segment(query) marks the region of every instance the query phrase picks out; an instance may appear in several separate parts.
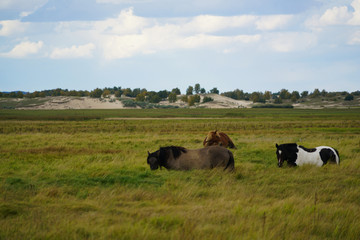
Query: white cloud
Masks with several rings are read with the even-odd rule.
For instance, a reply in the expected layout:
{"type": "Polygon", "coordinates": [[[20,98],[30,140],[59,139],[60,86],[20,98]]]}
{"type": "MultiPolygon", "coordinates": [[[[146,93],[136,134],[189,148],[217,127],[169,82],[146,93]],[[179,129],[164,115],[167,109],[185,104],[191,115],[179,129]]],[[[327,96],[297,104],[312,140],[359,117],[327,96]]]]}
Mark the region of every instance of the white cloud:
{"type": "Polygon", "coordinates": [[[335,6],[326,10],[323,14],[316,16],[312,16],[308,21],[307,19],[306,25],[311,28],[318,29],[322,27],[334,25],[360,25],[360,0],[354,0],[351,4],[352,8],[354,9],[353,11],[347,6],[335,6]]]}
{"type": "Polygon", "coordinates": [[[144,18],[136,16],[133,13],[133,8],[129,8],[129,9],[124,10],[119,14],[117,18],[114,18],[95,22],[94,25],[95,30],[99,32],[99,33],[110,34],[119,34],[117,35],[126,34],[132,34],[137,33],[150,24],[151,20],[144,18]]]}
{"type": "Polygon", "coordinates": [[[93,56],[93,54],[92,53],[95,48],[95,46],[93,43],[89,43],[89,44],[77,46],[73,46],[69,48],[55,48],[50,55],[50,58],[55,59],[75,58],[88,58],[93,56]]]}
{"type": "Polygon", "coordinates": [[[34,42],[24,41],[26,42],[22,42],[14,47],[10,52],[1,54],[1,56],[5,57],[14,58],[23,58],[28,56],[29,55],[35,54],[39,52],[43,45],[43,43],[42,41],[34,42]]]}
{"type": "Polygon", "coordinates": [[[262,30],[266,31],[269,30],[273,30],[281,28],[287,25],[292,20],[293,16],[291,15],[272,15],[268,16],[263,16],[258,18],[260,19],[256,21],[256,26],[258,30],[262,30]]]}
{"type": "Polygon", "coordinates": [[[360,25],[360,0],[354,0],[351,5],[354,9],[353,16],[349,21],[348,23],[352,25],[360,25]]]}
{"type": "Polygon", "coordinates": [[[348,10],[347,6],[342,6],[340,7],[334,7],[331,9],[327,9],[325,13],[320,17],[320,23],[324,25],[330,25],[343,24],[347,22],[352,16],[352,15],[348,10]]]}
{"type": "Polygon", "coordinates": [[[7,20],[5,21],[0,21],[0,36],[8,36],[24,32],[29,24],[28,23],[24,23],[18,20],[7,20]]]}

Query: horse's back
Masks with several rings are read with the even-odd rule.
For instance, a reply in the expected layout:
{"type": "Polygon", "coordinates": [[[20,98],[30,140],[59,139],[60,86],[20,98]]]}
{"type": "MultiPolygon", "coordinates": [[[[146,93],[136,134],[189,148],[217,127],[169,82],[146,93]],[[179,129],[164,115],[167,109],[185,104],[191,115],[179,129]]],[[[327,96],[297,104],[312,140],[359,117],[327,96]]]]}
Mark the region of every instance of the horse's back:
{"type": "Polygon", "coordinates": [[[178,169],[188,170],[189,169],[211,169],[215,167],[222,166],[227,167],[229,161],[233,160],[232,153],[226,148],[215,145],[199,149],[187,150],[187,152],[182,154],[179,158],[174,161],[178,161],[177,166],[178,169]]]}
{"type": "Polygon", "coordinates": [[[301,146],[299,148],[298,157],[295,163],[299,166],[306,164],[311,164],[319,166],[323,166],[324,165],[329,161],[329,162],[339,164],[339,157],[338,153],[334,148],[327,146],[320,146],[312,149],[308,149],[301,146]]]}

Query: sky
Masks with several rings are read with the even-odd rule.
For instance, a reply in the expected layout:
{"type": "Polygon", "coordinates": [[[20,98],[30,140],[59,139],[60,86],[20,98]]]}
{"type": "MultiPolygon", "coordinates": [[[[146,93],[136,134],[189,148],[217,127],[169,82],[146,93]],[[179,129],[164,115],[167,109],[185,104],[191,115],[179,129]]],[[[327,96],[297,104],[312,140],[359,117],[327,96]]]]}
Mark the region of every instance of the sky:
{"type": "Polygon", "coordinates": [[[215,87],[221,92],[239,89],[249,92],[258,91],[269,91],[276,92],[282,89],[293,91],[312,91],[316,88],[328,91],[360,91],[360,0],[185,0],[179,1],[159,0],[0,0],[0,91],[38,91],[59,88],[73,90],[90,90],[107,87],[142,88],[153,91],[168,90],[178,87],[182,92],[198,83],[208,91],[215,87]]]}

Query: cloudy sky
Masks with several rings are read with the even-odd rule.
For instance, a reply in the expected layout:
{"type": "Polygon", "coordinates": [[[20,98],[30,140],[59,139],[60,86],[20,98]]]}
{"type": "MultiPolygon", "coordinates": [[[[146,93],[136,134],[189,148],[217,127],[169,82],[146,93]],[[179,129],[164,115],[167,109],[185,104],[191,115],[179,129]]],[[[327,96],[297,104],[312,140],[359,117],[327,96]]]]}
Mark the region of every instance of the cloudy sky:
{"type": "Polygon", "coordinates": [[[207,90],[216,87],[222,92],[237,89],[241,89],[249,92],[270,90],[274,92],[284,88],[293,91],[313,90],[317,88],[329,91],[351,91],[360,90],[360,0],[185,0],[179,1],[161,0],[0,0],[0,91],[10,91],[19,90],[30,91],[60,88],[72,90],[90,90],[97,88],[120,86],[124,88],[144,88],[155,91],[179,87],[183,92],[189,86],[198,83],[207,90]]]}

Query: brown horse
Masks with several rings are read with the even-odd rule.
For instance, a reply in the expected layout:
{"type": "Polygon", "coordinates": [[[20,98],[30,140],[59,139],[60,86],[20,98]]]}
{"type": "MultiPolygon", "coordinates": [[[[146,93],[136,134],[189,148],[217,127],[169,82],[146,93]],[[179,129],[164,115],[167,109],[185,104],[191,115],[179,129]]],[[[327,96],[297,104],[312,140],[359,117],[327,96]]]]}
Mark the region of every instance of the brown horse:
{"type": "Polygon", "coordinates": [[[157,151],[152,153],[148,152],[147,162],[150,166],[150,170],[155,170],[159,168],[164,167],[168,169],[182,170],[199,169],[211,169],[217,167],[224,167],[224,170],[229,169],[230,171],[234,169],[234,159],[233,155],[231,151],[225,148],[218,146],[212,146],[204,148],[191,150],[183,147],[171,146],[167,147],[162,147],[157,151]]]}
{"type": "Polygon", "coordinates": [[[207,147],[208,146],[217,145],[222,146],[226,148],[227,147],[234,149],[237,149],[232,141],[225,133],[221,132],[218,132],[217,130],[215,131],[210,131],[207,135],[203,142],[203,146],[207,147]]]}

